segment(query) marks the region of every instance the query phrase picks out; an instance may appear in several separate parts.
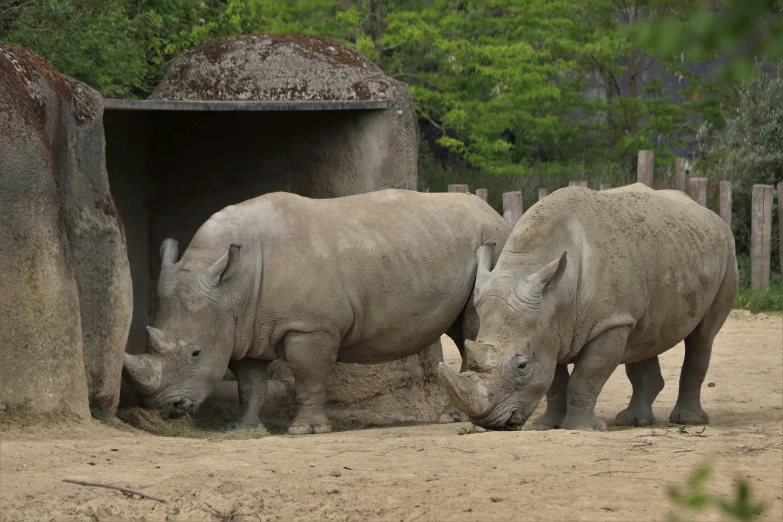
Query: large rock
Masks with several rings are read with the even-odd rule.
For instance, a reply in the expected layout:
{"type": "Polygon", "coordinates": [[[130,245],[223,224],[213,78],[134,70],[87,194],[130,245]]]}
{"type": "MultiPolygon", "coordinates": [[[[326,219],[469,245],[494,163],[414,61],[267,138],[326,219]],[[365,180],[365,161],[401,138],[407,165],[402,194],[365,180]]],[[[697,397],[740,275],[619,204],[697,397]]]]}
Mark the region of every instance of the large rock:
{"type": "MultiPolygon", "coordinates": [[[[173,60],[163,80],[149,99],[175,100],[268,101],[387,100],[386,110],[289,112],[224,116],[181,114],[168,121],[158,117],[157,126],[160,137],[151,164],[162,173],[156,177],[156,196],[149,207],[150,317],[154,316],[157,307],[154,288],[159,272],[158,248],[164,237],[175,237],[186,246],[199,226],[221,207],[278,189],[312,197],[337,197],[387,188],[417,189],[418,124],[412,98],[406,86],[390,77],[356,51],[334,41],[304,36],[252,35],[207,41],[173,60]],[[193,141],[180,141],[182,135],[190,136],[193,141]]],[[[334,418],[373,423],[435,419],[446,401],[434,372],[442,353],[439,341],[419,355],[400,361],[378,365],[335,365],[329,384],[329,414],[334,418]]],[[[272,370],[279,378],[291,375],[278,361],[272,370]]]]}
{"type": "Polygon", "coordinates": [[[112,413],[119,400],[122,359],[132,311],[131,285],[123,229],[110,194],[105,164],[101,97],[90,88],[53,70],[49,64],[28,50],[0,42],[0,228],[0,410],[34,413],[61,412],[89,416],[89,407],[112,413]]]}

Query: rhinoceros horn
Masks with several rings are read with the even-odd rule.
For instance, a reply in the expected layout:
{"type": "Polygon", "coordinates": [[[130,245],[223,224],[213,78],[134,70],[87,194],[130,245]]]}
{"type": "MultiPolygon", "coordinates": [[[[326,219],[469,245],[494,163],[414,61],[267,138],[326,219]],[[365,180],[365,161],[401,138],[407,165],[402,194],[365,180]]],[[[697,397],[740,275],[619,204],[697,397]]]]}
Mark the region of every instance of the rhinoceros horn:
{"type": "Polygon", "coordinates": [[[173,342],[167,341],[163,333],[158,329],[147,325],[148,341],[148,345],[152,350],[154,354],[163,355],[167,352],[173,350],[177,345],[173,342]]]}
{"type": "Polygon", "coordinates": [[[150,395],[156,392],[160,386],[162,375],[162,362],[149,355],[145,355],[135,356],[124,352],[124,369],[129,380],[139,392],[146,395],[150,395]]]}
{"type": "Polygon", "coordinates": [[[442,381],[454,405],[465,413],[474,418],[483,416],[489,409],[489,402],[486,390],[479,386],[477,382],[470,377],[477,375],[472,372],[464,372],[457,375],[443,363],[439,363],[438,371],[442,381]]]}
{"type": "Polygon", "coordinates": [[[163,270],[168,268],[177,262],[178,252],[178,241],[169,237],[163,241],[160,248],[161,266],[163,270]]]}
{"type": "Polygon", "coordinates": [[[490,372],[497,364],[494,357],[495,351],[494,346],[465,339],[465,355],[467,362],[466,368],[480,372],[490,372]]]}
{"type": "Polygon", "coordinates": [[[477,264],[477,270],[475,284],[475,289],[478,290],[486,281],[490,275],[495,246],[494,244],[486,244],[479,246],[475,253],[475,257],[477,264]]]}

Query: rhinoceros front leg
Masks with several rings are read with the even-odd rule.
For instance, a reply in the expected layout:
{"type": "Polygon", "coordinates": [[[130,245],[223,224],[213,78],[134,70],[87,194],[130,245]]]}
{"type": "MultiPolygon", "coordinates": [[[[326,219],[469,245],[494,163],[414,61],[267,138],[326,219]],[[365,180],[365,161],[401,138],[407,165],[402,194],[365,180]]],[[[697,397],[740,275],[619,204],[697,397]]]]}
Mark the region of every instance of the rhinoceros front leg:
{"type": "Polygon", "coordinates": [[[567,394],[569,379],[569,375],[567,365],[563,365],[557,364],[554,379],[546,395],[546,409],[544,413],[534,421],[533,428],[537,430],[542,430],[555,429],[559,428],[562,424],[567,412],[567,394]]]}
{"type": "Polygon", "coordinates": [[[606,431],[606,424],[595,416],[594,410],[598,395],[606,382],[621,361],[629,331],[627,327],[608,329],[582,348],[569,379],[567,391],[567,412],[560,429],[606,431]]]}
{"type": "Polygon", "coordinates": [[[656,419],[653,413],[652,405],[659,393],[664,387],[664,380],[661,374],[658,356],[652,358],[632,363],[626,364],[626,373],[633,387],[633,393],[628,407],[616,416],[616,424],[642,427],[656,425],[656,419]]]}
{"type": "Polygon", "coordinates": [[[299,435],[331,432],[331,427],[325,411],[327,381],[332,365],[336,361],[339,348],[339,340],[323,332],[309,333],[292,332],[285,336],[285,351],[286,359],[294,377],[299,410],[287,432],[292,435],[299,435]]]}
{"type": "Polygon", "coordinates": [[[248,358],[230,362],[229,367],[237,379],[239,402],[239,407],[234,421],[228,423],[223,427],[225,431],[236,429],[257,427],[261,424],[259,416],[265,397],[267,389],[267,362],[254,359],[248,358]]]}

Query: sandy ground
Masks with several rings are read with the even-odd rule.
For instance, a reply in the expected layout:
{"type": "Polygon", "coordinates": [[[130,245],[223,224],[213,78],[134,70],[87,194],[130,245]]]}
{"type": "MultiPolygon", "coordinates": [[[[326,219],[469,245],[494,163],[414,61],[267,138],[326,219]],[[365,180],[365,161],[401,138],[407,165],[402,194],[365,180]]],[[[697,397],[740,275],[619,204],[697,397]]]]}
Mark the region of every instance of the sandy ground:
{"type": "MultiPolygon", "coordinates": [[[[685,482],[695,467],[710,462],[714,473],[706,488],[717,493],[731,493],[735,478],[744,477],[752,487],[752,494],[767,503],[764,520],[783,520],[783,317],[760,317],[734,312],[717,339],[712,363],[703,392],[703,405],[713,421],[700,436],[663,423],[655,429],[611,427],[606,433],[516,431],[460,434],[470,427],[469,423],[387,427],[302,437],[274,436],[254,440],[218,441],[156,437],[127,428],[118,429],[97,421],[63,426],[4,426],[0,434],[0,520],[289,520],[293,519],[380,520],[666,520],[673,506],[666,494],[669,484],[685,482]],[[165,504],[111,490],[63,483],[65,477],[128,487],[167,499],[165,504]],[[209,506],[224,516],[209,514],[209,506]]],[[[674,405],[683,350],[681,345],[662,356],[661,363],[667,384],[656,403],[655,412],[661,423],[674,405]]],[[[621,366],[608,383],[599,399],[598,416],[609,422],[627,404],[631,389],[621,366]]],[[[453,344],[447,343],[446,357],[452,365],[459,361],[453,344]]],[[[684,517],[718,520],[721,516],[715,510],[697,517],[684,517]]]]}

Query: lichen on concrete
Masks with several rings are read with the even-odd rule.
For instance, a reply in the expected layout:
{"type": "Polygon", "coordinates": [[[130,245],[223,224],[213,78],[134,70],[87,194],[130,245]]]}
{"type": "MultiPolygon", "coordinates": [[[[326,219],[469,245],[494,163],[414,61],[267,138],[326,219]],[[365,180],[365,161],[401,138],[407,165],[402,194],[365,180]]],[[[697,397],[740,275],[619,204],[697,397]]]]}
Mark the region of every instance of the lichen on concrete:
{"type": "Polygon", "coordinates": [[[410,94],[403,84],[387,76],[358,52],[338,42],[322,38],[294,35],[249,35],[212,40],[195,47],[173,60],[163,81],[153,93],[151,99],[182,100],[255,100],[278,101],[344,100],[374,100],[397,99],[410,101],[410,94]]]}

